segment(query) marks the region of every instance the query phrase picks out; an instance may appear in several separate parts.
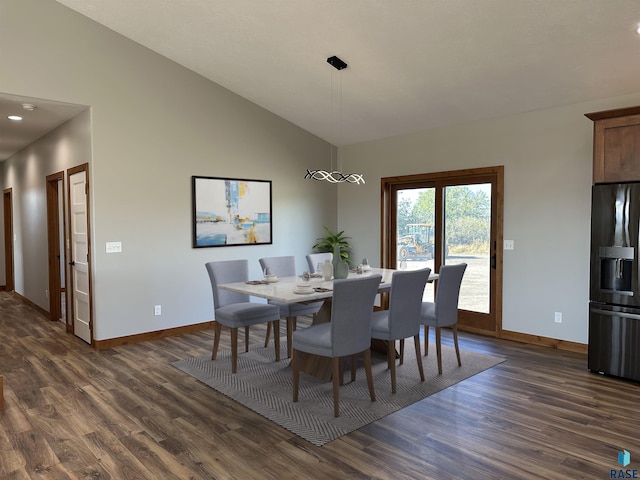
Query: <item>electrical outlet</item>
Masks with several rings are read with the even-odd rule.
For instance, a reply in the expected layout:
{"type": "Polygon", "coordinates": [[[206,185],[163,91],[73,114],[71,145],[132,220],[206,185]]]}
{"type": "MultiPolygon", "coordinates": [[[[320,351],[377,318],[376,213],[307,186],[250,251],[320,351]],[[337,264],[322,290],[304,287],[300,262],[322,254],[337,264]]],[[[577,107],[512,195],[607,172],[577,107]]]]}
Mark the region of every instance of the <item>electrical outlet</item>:
{"type": "Polygon", "coordinates": [[[555,323],[562,323],[562,312],[555,312],[555,314],[554,319],[555,323]]]}
{"type": "Polygon", "coordinates": [[[504,250],[514,250],[514,240],[504,240],[504,250]]]}
{"type": "Polygon", "coordinates": [[[49,293],[48,289],[45,289],[45,295],[46,299],[49,299],[49,293]]]}
{"type": "Polygon", "coordinates": [[[155,305],[154,310],[154,315],[156,316],[160,316],[161,314],[161,305],[155,305]]]}

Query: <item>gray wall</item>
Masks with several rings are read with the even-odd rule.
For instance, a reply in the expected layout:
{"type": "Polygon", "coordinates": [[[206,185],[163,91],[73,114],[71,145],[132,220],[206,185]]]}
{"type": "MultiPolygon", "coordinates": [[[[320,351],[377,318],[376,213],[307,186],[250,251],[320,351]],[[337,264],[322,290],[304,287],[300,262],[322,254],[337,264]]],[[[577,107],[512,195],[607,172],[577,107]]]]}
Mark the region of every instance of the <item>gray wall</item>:
{"type": "MultiPolygon", "coordinates": [[[[0,92],[91,106],[92,143],[90,165],[95,338],[100,340],[209,321],[213,318],[211,293],[204,263],[211,260],[249,258],[252,276],[259,275],[258,260],[261,256],[295,254],[300,272],[306,255],[325,225],[336,227],[336,187],[302,179],[307,165],[328,165],[329,144],[225,89],[50,0],[3,0],[0,4],[0,45],[13,47],[0,49],[0,92]],[[191,249],[191,175],[268,179],[273,181],[274,245],[200,249],[191,249]],[[122,241],[123,254],[105,254],[107,241],[122,241]],[[153,316],[155,304],[162,304],[162,316],[153,316]]],[[[32,265],[25,251],[16,248],[17,291],[41,305],[47,271],[32,265]]],[[[22,204],[16,208],[23,231],[32,226],[22,204]]],[[[2,187],[14,186],[19,180],[7,177],[2,187]]]]}
{"type": "Polygon", "coordinates": [[[344,186],[339,189],[338,222],[354,239],[356,259],[365,256],[379,260],[380,244],[378,231],[380,222],[379,205],[381,177],[501,165],[505,167],[504,214],[504,238],[515,240],[515,249],[504,253],[503,328],[511,331],[582,343],[587,343],[590,210],[593,124],[584,113],[640,104],[640,93],[622,98],[607,99],[461,125],[341,148],[341,158],[348,171],[365,171],[367,184],[357,189],[344,186]],[[563,323],[555,324],[555,311],[563,312],[563,323]]]}
{"type": "MultiPolygon", "coordinates": [[[[301,271],[303,259],[324,225],[344,229],[354,238],[355,258],[366,256],[374,261],[379,252],[379,178],[389,176],[498,165],[505,165],[505,238],[515,240],[515,251],[504,252],[504,329],[583,343],[587,340],[589,210],[591,175],[592,124],[583,113],[640,104],[640,94],[561,107],[345,147],[338,152],[345,170],[362,171],[368,180],[365,186],[342,185],[338,187],[301,180],[306,166],[328,165],[329,145],[317,138],[228,91],[73,12],[51,0],[2,0],[0,7],[0,44],[13,47],[0,49],[0,92],[36,97],[90,106],[92,131],[90,169],[96,339],[104,339],[207,321],[213,317],[210,290],[203,264],[211,259],[250,258],[253,275],[259,275],[257,259],[266,255],[295,254],[301,271]],[[193,250],[191,246],[191,174],[273,179],[274,245],[193,250]],[[106,241],[123,241],[123,254],[105,254],[106,241]],[[565,313],[562,325],[552,322],[555,310],[565,313]],[[163,304],[163,316],[153,317],[154,304],[163,304]]],[[[22,263],[31,261],[23,253],[16,262],[22,289],[41,303],[42,280],[47,274],[22,263]]],[[[5,178],[2,187],[18,185],[18,179],[5,178]]],[[[30,222],[24,215],[15,222],[30,222]]]]}

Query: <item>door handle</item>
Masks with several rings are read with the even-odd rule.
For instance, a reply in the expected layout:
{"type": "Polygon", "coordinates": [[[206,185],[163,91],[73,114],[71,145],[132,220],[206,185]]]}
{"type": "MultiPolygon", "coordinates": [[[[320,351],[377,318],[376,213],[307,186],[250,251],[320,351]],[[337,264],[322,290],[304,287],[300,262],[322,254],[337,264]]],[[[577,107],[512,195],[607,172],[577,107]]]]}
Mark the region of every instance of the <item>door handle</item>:
{"type": "Polygon", "coordinates": [[[491,257],[491,263],[490,261],[491,267],[492,269],[496,269],[496,265],[497,259],[496,254],[493,254],[491,257]]]}
{"type": "Polygon", "coordinates": [[[69,263],[70,266],[75,266],[75,261],[72,261],[70,262],[69,263]]]}

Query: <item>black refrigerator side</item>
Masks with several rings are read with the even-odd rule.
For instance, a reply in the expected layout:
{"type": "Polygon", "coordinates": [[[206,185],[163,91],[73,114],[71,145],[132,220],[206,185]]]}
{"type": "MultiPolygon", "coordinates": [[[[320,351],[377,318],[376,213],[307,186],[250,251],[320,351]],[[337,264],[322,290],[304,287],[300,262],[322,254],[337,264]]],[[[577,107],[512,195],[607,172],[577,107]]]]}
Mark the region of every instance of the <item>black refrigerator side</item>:
{"type": "Polygon", "coordinates": [[[638,249],[640,229],[640,183],[594,185],[592,192],[591,249],[588,366],[591,371],[640,381],[640,295],[638,249]]]}

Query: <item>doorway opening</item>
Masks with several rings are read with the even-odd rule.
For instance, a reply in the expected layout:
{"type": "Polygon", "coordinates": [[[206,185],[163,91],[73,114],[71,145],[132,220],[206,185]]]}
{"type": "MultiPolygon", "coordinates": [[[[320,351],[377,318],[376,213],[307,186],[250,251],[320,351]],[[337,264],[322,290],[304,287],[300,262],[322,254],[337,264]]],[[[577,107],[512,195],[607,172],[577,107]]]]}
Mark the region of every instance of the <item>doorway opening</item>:
{"type": "Polygon", "coordinates": [[[65,254],[64,250],[66,245],[63,186],[64,180],[64,172],[58,172],[46,177],[47,230],[49,283],[49,309],[51,321],[63,321],[69,328],[66,312],[65,286],[66,282],[65,254]]]}
{"type": "Polygon", "coordinates": [[[14,276],[14,268],[13,215],[13,211],[12,188],[3,190],[3,204],[4,224],[5,276],[5,288],[9,293],[15,289],[14,276]]]}

